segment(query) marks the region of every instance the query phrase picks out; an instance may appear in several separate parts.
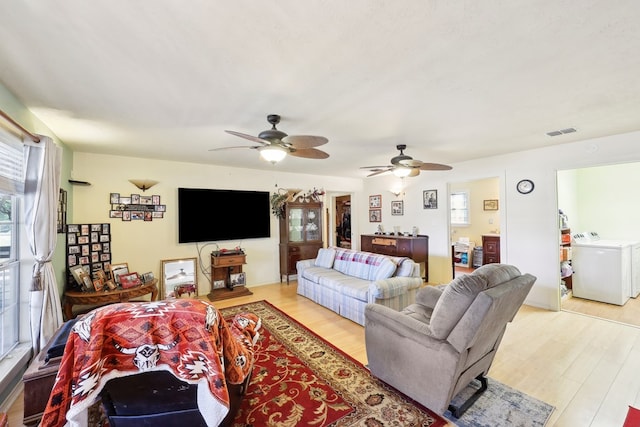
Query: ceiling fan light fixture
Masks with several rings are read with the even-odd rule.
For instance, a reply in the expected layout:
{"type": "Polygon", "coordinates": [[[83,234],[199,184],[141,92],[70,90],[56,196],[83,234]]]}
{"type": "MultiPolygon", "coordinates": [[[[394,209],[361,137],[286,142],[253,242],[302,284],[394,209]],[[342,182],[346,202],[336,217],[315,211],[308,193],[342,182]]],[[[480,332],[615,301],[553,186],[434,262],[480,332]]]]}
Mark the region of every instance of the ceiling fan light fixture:
{"type": "Polygon", "coordinates": [[[393,169],[393,174],[398,177],[403,178],[408,176],[411,175],[412,169],[412,168],[402,166],[398,166],[393,169]]]}
{"type": "Polygon", "coordinates": [[[282,147],[275,145],[270,145],[259,148],[260,156],[263,159],[273,164],[277,163],[285,158],[288,152],[282,147]]]}

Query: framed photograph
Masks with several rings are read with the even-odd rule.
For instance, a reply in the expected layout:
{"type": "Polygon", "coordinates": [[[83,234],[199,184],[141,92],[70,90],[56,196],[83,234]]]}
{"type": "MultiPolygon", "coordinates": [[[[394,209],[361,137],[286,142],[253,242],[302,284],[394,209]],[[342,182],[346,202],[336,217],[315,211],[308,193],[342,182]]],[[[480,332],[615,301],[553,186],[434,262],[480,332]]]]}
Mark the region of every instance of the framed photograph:
{"type": "Polygon", "coordinates": [[[131,194],[131,204],[136,205],[140,204],[140,197],[142,197],[138,194],[131,194]]]}
{"type": "Polygon", "coordinates": [[[118,204],[119,202],[120,194],[118,193],[110,193],[110,203],[113,204],[118,204]]]}
{"type": "Polygon", "coordinates": [[[381,222],[381,209],[370,209],[369,212],[369,221],[372,222],[381,222]]]}
{"type": "Polygon", "coordinates": [[[423,208],[426,209],[438,209],[437,190],[433,189],[435,190],[427,190],[423,191],[423,208]]]}
{"type": "Polygon", "coordinates": [[[94,279],[93,282],[93,284],[95,291],[102,291],[104,286],[104,284],[103,280],[99,279],[94,279]]]}
{"type": "Polygon", "coordinates": [[[213,284],[213,288],[216,289],[226,288],[225,287],[225,281],[223,280],[214,280],[213,284]]]}
{"type": "Polygon", "coordinates": [[[121,274],[119,275],[120,285],[123,289],[131,288],[143,284],[140,278],[136,272],[131,272],[133,273],[121,274]]]}
{"type": "Polygon", "coordinates": [[[109,213],[109,217],[112,218],[122,218],[123,214],[123,211],[117,210],[110,210],[109,213]]]}
{"type": "Polygon", "coordinates": [[[71,274],[77,284],[82,286],[84,284],[83,280],[82,275],[89,275],[89,270],[88,266],[77,265],[69,269],[71,274]]]}
{"type": "Polygon", "coordinates": [[[484,200],[483,203],[483,209],[486,211],[497,211],[498,209],[498,200],[496,199],[491,199],[489,200],[484,200]]]}
{"type": "Polygon", "coordinates": [[[139,204],[144,205],[152,205],[153,197],[154,196],[140,196],[139,203],[139,204]]]}
{"type": "Polygon", "coordinates": [[[369,208],[381,208],[381,195],[370,195],[369,198],[369,208]]]}
{"type": "Polygon", "coordinates": [[[191,258],[161,260],[161,284],[159,288],[160,295],[159,299],[163,299],[174,290],[177,285],[193,284],[195,289],[197,289],[197,257],[191,258]]]}
{"type": "Polygon", "coordinates": [[[67,232],[70,233],[78,233],[79,231],[79,225],[77,224],[71,224],[67,225],[67,232]]]}
{"type": "Polygon", "coordinates": [[[391,214],[394,215],[403,215],[403,201],[392,201],[391,204],[391,214]]]}
{"type": "Polygon", "coordinates": [[[246,274],[245,272],[242,272],[238,273],[230,274],[229,278],[230,282],[230,287],[233,288],[240,286],[244,286],[246,283],[246,274]]]}
{"type": "Polygon", "coordinates": [[[121,284],[119,276],[123,274],[129,274],[128,263],[119,263],[117,264],[111,264],[110,267],[110,272],[111,278],[117,285],[121,284]]]}
{"type": "Polygon", "coordinates": [[[96,278],[102,280],[103,284],[104,283],[106,282],[108,278],[107,275],[103,269],[99,269],[94,274],[96,278]]]}
{"type": "Polygon", "coordinates": [[[152,205],[159,205],[160,203],[160,195],[153,195],[152,198],[152,205]]]}
{"type": "Polygon", "coordinates": [[[83,286],[83,287],[85,291],[89,291],[94,290],[94,287],[92,279],[90,275],[91,274],[82,274],[83,286]]]}
{"type": "Polygon", "coordinates": [[[143,283],[146,283],[151,281],[154,279],[154,275],[153,272],[148,272],[143,274],[142,275],[142,279],[143,283]]]}
{"type": "Polygon", "coordinates": [[[108,289],[109,290],[114,290],[118,287],[117,286],[114,281],[110,280],[106,280],[104,284],[108,289]]]}

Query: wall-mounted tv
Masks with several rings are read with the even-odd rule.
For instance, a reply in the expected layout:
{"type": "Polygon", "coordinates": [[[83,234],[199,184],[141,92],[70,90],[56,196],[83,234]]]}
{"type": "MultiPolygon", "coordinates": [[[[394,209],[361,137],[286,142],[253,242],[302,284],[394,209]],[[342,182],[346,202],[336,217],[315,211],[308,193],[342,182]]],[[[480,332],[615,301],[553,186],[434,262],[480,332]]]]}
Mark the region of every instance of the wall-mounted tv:
{"type": "Polygon", "coordinates": [[[249,239],[270,238],[270,192],[190,188],[178,188],[178,243],[208,242],[249,239]]]}

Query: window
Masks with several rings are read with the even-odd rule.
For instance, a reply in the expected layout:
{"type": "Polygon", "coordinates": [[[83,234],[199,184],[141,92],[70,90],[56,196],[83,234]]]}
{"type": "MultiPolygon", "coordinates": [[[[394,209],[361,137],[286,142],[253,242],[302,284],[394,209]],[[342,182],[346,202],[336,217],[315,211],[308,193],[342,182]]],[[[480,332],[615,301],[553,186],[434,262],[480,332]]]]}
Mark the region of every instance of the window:
{"type": "Polygon", "coordinates": [[[470,225],[469,210],[469,199],[468,192],[453,192],[450,197],[451,215],[451,224],[456,226],[465,225],[470,225]]]}
{"type": "Polygon", "coordinates": [[[20,287],[19,272],[19,255],[17,243],[19,230],[18,223],[18,207],[24,187],[22,168],[22,143],[12,135],[0,131],[0,360],[6,356],[19,342],[19,291],[20,287]]]}

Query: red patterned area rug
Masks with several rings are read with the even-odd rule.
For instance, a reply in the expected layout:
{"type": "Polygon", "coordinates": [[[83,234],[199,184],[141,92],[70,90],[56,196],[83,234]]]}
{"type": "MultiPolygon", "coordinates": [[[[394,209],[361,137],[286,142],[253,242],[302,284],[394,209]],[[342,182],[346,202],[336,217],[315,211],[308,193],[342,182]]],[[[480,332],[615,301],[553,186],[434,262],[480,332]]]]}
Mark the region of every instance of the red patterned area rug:
{"type": "Polygon", "coordinates": [[[371,375],[362,364],[341,351],[266,301],[260,301],[219,310],[226,318],[242,311],[254,312],[262,319],[261,337],[257,344],[252,380],[234,423],[233,427],[266,426],[312,426],[316,427],[333,426],[430,426],[437,427],[450,425],[445,419],[419,405],[371,375]]]}

